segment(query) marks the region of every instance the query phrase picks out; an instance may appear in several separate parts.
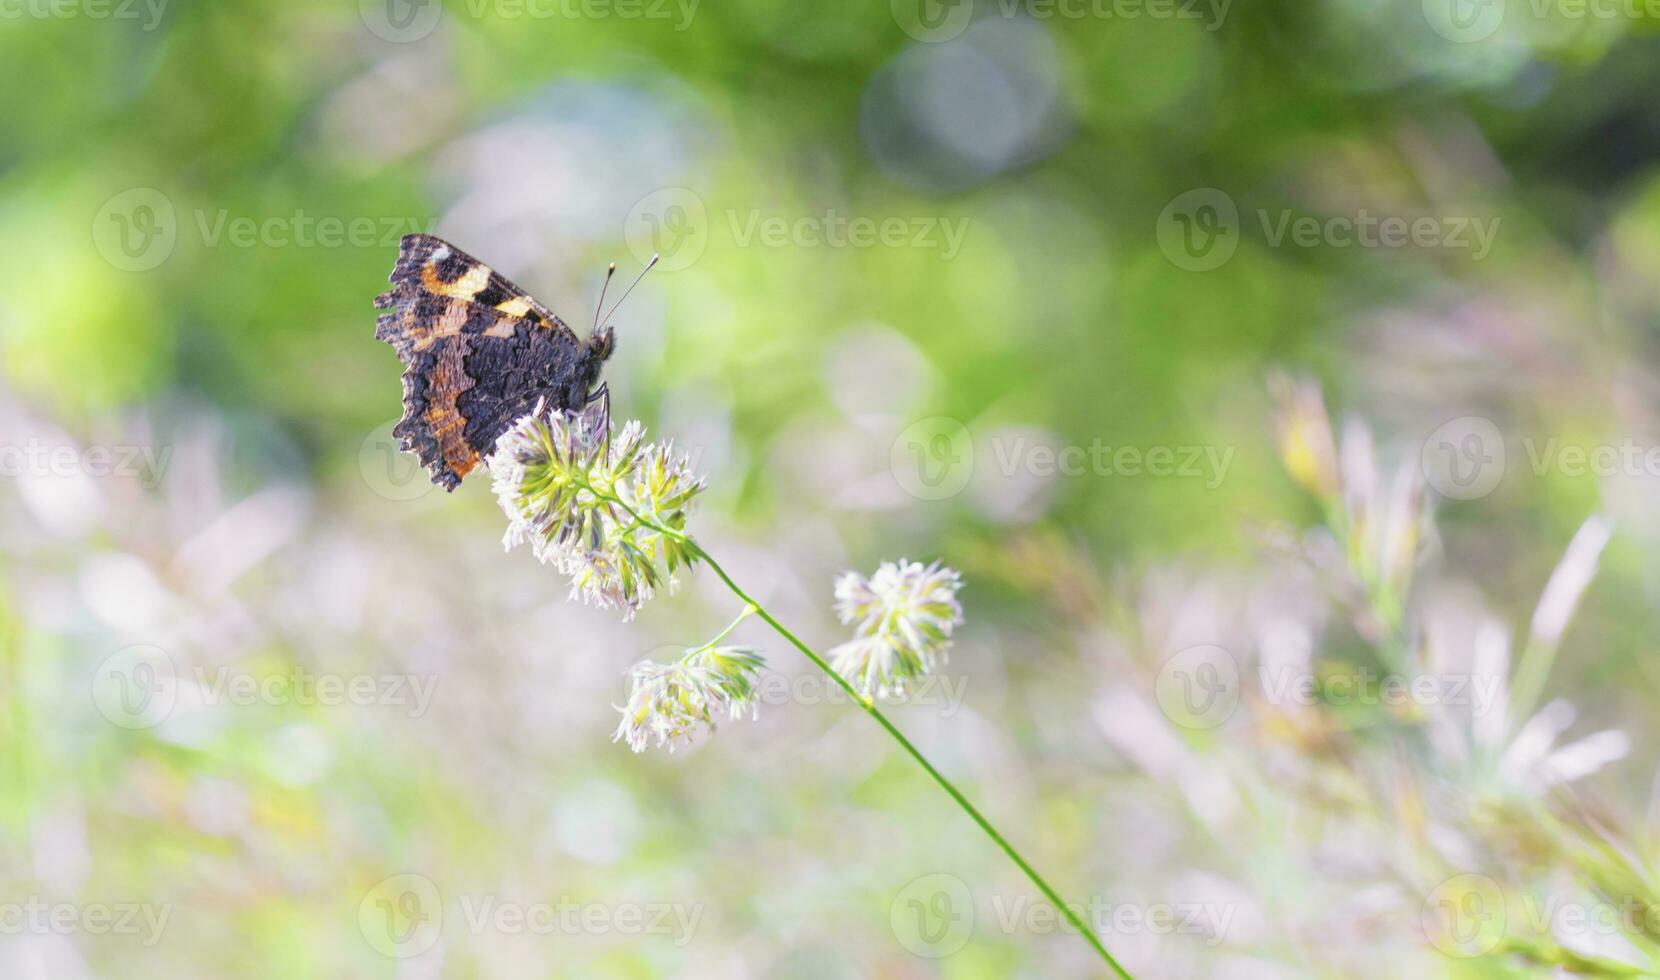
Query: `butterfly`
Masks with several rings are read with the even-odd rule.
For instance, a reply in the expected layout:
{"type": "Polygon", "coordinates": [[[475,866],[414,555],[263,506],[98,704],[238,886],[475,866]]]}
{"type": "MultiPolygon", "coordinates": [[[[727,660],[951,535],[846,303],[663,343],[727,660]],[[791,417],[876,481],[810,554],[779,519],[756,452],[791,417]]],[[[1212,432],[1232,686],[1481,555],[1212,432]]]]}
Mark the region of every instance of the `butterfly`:
{"type": "Polygon", "coordinates": [[[567,324],[523,290],[480,261],[440,238],[423,234],[405,235],[390,280],[394,287],[375,298],[374,307],[387,311],[378,317],[375,337],[392,345],[403,364],[403,417],[393,429],[404,450],[417,454],[434,482],[451,492],[492,451],[500,435],[540,404],[552,411],[574,412],[608,396],[606,386],[595,388],[603,365],[614,350],[614,331],[596,309],[595,327],[586,341],[581,341],[567,324]]]}

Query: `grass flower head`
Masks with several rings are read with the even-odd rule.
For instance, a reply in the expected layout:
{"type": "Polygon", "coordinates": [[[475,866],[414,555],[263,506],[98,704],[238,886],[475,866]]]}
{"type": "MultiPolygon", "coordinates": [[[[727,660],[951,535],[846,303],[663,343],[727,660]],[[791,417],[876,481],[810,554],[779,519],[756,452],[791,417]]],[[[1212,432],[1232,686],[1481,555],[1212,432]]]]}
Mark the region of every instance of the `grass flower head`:
{"type": "Polygon", "coordinates": [[[853,572],[844,573],[835,584],[836,610],[843,623],[855,625],[855,638],[831,650],[831,665],[865,695],[887,696],[902,693],[909,681],[927,675],[947,659],[954,628],[963,622],[962,608],[955,595],[962,585],[959,573],[936,562],[927,566],[901,559],[898,563],[884,562],[870,579],[853,572]]]}
{"type": "Polygon", "coordinates": [[[625,741],[634,752],[642,752],[652,743],[673,750],[676,740],[689,740],[694,732],[703,727],[713,730],[720,715],[736,719],[748,711],[753,718],[756,711],[756,674],[766,661],[753,647],[704,647],[688,651],[680,660],[667,665],[643,660],[630,671],[631,691],[627,704],[619,709],[623,716],[612,741],[625,741]]]}
{"type": "Polygon", "coordinates": [[[681,537],[692,501],[706,486],[705,481],[691,472],[688,459],[674,451],[671,444],[644,443],[644,425],[630,420],[613,439],[608,421],[598,409],[575,413],[548,411],[540,405],[500,437],[489,461],[495,494],[510,523],[504,542],[508,549],[529,542],[539,560],[554,565],[572,580],[571,596],[604,608],[624,608],[630,618],[659,588],[674,586],[674,573],[692,558],[681,537]]]}

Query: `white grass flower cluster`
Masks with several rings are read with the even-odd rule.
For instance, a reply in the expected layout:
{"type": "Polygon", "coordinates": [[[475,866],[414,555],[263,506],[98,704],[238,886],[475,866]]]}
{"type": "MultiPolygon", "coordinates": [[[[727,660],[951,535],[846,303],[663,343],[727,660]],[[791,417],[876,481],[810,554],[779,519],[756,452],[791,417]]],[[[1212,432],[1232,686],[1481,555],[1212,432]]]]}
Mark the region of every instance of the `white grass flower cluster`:
{"type": "Polygon", "coordinates": [[[690,741],[692,734],[703,726],[713,731],[720,716],[737,719],[747,711],[753,717],[756,713],[756,673],[766,664],[763,656],[751,647],[704,647],[688,651],[680,660],[667,665],[643,660],[630,671],[631,691],[627,704],[619,709],[623,716],[612,741],[625,741],[634,752],[643,752],[651,743],[673,750],[677,740],[690,741]]]}
{"type": "Polygon", "coordinates": [[[853,572],[844,573],[835,584],[836,610],[843,623],[855,625],[855,638],[831,650],[832,666],[866,697],[900,695],[911,681],[931,673],[947,659],[955,627],[963,622],[962,607],[955,596],[962,585],[959,573],[936,562],[927,566],[904,560],[883,563],[870,579],[853,572]]]}
{"type": "Polygon", "coordinates": [[[674,586],[674,573],[693,558],[685,542],[652,527],[682,532],[693,500],[706,486],[705,481],[691,472],[688,459],[674,451],[672,444],[644,443],[644,426],[631,420],[611,439],[609,423],[598,410],[578,413],[548,412],[540,405],[501,436],[489,461],[495,495],[511,522],[503,542],[508,549],[529,542],[539,560],[554,565],[572,580],[571,596],[604,608],[623,608],[629,619],[658,589],[674,586]]]}

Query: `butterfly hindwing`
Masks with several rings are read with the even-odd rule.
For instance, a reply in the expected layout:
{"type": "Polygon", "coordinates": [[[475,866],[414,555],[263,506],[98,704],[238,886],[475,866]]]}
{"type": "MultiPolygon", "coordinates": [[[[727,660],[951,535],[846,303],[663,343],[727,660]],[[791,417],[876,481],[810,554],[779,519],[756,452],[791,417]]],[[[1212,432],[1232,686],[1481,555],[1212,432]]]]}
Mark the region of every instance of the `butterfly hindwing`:
{"type": "Polygon", "coordinates": [[[477,384],[467,362],[474,348],[506,342],[521,330],[532,329],[526,321],[458,299],[433,295],[408,286],[377,296],[376,307],[389,310],[378,318],[376,336],[394,347],[403,363],[404,417],[393,430],[406,450],[415,452],[437,481],[452,490],[477,464],[481,448],[466,439],[466,420],[460,398],[477,384]]]}
{"type": "Polygon", "coordinates": [[[584,348],[567,333],[549,331],[534,322],[456,298],[436,296],[408,287],[377,297],[377,306],[389,310],[379,317],[376,336],[392,345],[404,363],[404,417],[393,430],[406,450],[416,453],[438,483],[451,490],[493,450],[496,440],[515,419],[531,411],[540,399],[562,409],[578,407],[583,396],[575,389],[552,383],[556,378],[581,377],[584,348]]]}
{"type": "Polygon", "coordinates": [[[403,376],[403,417],[393,430],[405,450],[414,452],[431,474],[433,481],[452,491],[481,459],[480,449],[465,438],[466,419],[460,406],[460,397],[476,383],[465,367],[470,340],[460,334],[437,339],[409,361],[403,376]]]}

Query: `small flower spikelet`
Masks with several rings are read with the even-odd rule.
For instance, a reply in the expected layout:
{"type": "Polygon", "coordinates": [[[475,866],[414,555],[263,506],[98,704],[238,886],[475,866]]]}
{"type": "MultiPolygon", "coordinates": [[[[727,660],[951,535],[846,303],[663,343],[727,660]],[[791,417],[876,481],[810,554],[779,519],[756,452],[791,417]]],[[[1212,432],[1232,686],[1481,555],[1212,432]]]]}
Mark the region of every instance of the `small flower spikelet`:
{"type": "Polygon", "coordinates": [[[766,662],[757,650],[747,647],[715,647],[690,650],[677,662],[665,665],[643,660],[631,669],[631,693],[612,741],[625,741],[634,752],[642,752],[654,739],[657,746],[674,750],[676,739],[688,740],[701,725],[713,730],[720,714],[735,719],[750,711],[752,718],[756,712],[756,673],[766,662]]]}
{"type": "Polygon", "coordinates": [[[529,542],[539,560],[554,565],[572,580],[571,595],[602,608],[623,607],[629,619],[660,587],[673,587],[675,570],[692,562],[687,544],[643,525],[641,521],[676,532],[683,531],[692,499],[705,488],[705,481],[690,472],[688,460],[674,452],[671,444],[643,444],[644,426],[630,420],[607,444],[609,424],[598,411],[575,413],[548,412],[540,405],[501,436],[488,463],[498,501],[511,522],[503,542],[508,549],[529,542]],[[606,497],[615,497],[627,506],[621,506],[606,497]]]}
{"type": "Polygon", "coordinates": [[[855,624],[855,638],[831,651],[832,666],[867,697],[902,694],[909,682],[932,672],[940,662],[946,661],[954,628],[963,622],[963,611],[955,595],[961,586],[959,573],[936,562],[928,566],[905,560],[883,563],[870,580],[852,571],[840,576],[835,585],[836,609],[843,623],[855,624]]]}

